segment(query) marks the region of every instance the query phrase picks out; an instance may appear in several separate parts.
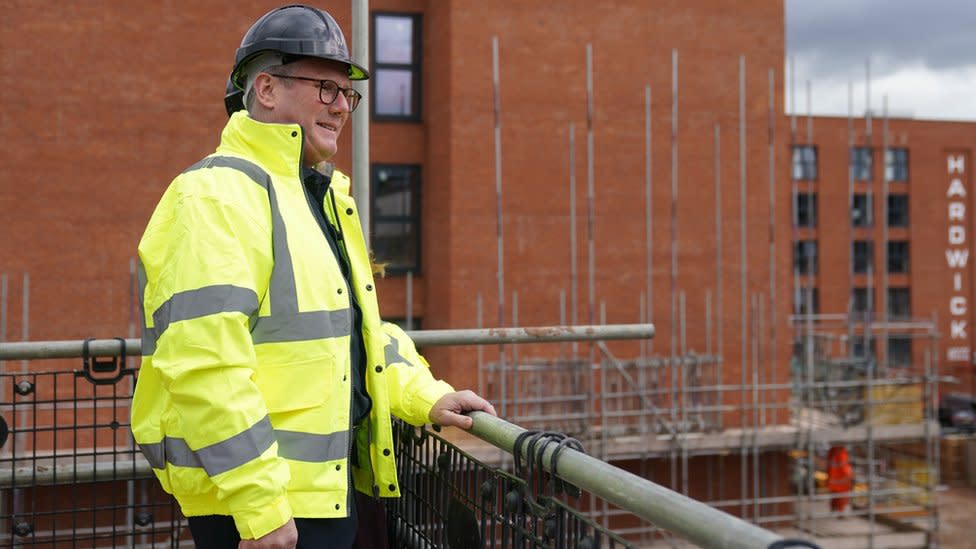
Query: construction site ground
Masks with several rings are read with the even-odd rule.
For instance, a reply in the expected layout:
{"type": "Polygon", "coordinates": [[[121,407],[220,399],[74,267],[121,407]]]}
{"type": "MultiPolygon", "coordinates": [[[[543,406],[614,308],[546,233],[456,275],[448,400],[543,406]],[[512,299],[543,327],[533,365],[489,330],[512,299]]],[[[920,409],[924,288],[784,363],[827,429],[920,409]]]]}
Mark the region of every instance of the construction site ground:
{"type": "MultiPolygon", "coordinates": [[[[928,516],[918,517],[915,531],[902,527],[896,528],[887,524],[882,518],[874,523],[874,545],[869,544],[868,539],[871,532],[871,524],[864,516],[845,517],[818,520],[811,528],[813,532],[792,528],[775,530],[786,537],[797,537],[814,541],[823,549],[859,549],[873,546],[877,549],[926,549],[927,531],[932,528],[928,516]]],[[[941,487],[938,494],[939,540],[937,547],[944,549],[976,549],[976,527],[973,522],[976,511],[976,488],[955,485],[941,487]]]]}

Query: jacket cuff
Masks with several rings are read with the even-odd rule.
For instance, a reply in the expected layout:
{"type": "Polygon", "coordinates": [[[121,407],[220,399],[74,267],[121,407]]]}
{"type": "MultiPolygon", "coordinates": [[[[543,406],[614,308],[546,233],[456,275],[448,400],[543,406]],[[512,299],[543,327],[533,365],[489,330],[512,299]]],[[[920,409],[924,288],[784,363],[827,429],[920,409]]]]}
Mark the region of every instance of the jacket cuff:
{"type": "Polygon", "coordinates": [[[444,396],[456,391],[448,382],[441,380],[436,380],[435,382],[428,385],[421,390],[414,396],[414,409],[419,412],[418,416],[425,418],[426,422],[430,423],[430,413],[435,403],[444,396]]]}
{"type": "Polygon", "coordinates": [[[285,525],[292,517],[292,510],[287,495],[283,495],[268,506],[257,510],[239,513],[233,516],[237,529],[242,539],[257,539],[285,525]]]}

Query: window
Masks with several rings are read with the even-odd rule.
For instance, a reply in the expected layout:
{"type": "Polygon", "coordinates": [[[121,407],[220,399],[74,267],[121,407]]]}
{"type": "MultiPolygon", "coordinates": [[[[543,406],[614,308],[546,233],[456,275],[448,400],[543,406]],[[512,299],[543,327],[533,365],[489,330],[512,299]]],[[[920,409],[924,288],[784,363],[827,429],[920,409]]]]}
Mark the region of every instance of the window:
{"type": "Polygon", "coordinates": [[[888,227],[907,227],[909,223],[908,200],[908,195],[900,194],[893,194],[888,196],[888,227]]]}
{"type": "Polygon", "coordinates": [[[851,150],[851,167],[853,179],[859,181],[871,181],[873,177],[873,150],[869,147],[853,147],[851,150]]]}
{"type": "Polygon", "coordinates": [[[887,344],[887,360],[890,367],[906,367],[911,366],[912,360],[912,341],[910,337],[901,336],[889,337],[887,344]]]}
{"type": "Polygon", "coordinates": [[[854,241],[852,244],[852,260],[854,273],[859,274],[866,274],[868,270],[873,268],[873,242],[869,241],[854,241]]]}
{"type": "Polygon", "coordinates": [[[816,227],[817,223],[817,195],[813,193],[796,194],[796,207],[795,222],[797,227],[816,227]]]}
{"type": "Polygon", "coordinates": [[[793,255],[793,264],[794,272],[804,275],[815,275],[818,267],[817,262],[817,241],[813,240],[802,240],[794,242],[793,255]]]}
{"type": "Polygon", "coordinates": [[[372,31],[373,72],[371,76],[372,88],[372,112],[375,120],[420,121],[420,68],[421,20],[420,15],[395,13],[374,13],[372,31]]]}
{"type": "Polygon", "coordinates": [[[851,352],[851,356],[856,359],[871,360],[876,356],[876,340],[870,337],[867,342],[864,337],[854,337],[850,344],[851,352]]]}
{"type": "Polygon", "coordinates": [[[851,312],[853,313],[862,315],[873,309],[873,290],[869,293],[868,289],[863,287],[857,287],[852,289],[852,295],[851,312]]]}
{"type": "Polygon", "coordinates": [[[372,169],[371,209],[372,245],[377,261],[385,264],[390,273],[418,272],[420,264],[420,167],[416,165],[401,165],[373,164],[372,169]]]}
{"type": "Polygon", "coordinates": [[[889,273],[909,273],[909,243],[906,241],[888,241],[887,260],[887,268],[889,273]]]}
{"type": "Polygon", "coordinates": [[[819,292],[818,288],[804,287],[797,289],[797,293],[794,297],[794,314],[798,315],[803,314],[819,314],[819,292]]]}
{"type": "Polygon", "coordinates": [[[890,148],[885,151],[885,176],[887,181],[903,182],[908,180],[908,150],[905,148],[890,148]]]}
{"type": "Polygon", "coordinates": [[[888,289],[888,294],[887,313],[889,318],[896,319],[905,319],[910,318],[911,314],[910,293],[908,288],[901,288],[897,287],[888,289]]]}
{"type": "Polygon", "coordinates": [[[854,227],[870,227],[873,223],[873,215],[872,201],[870,196],[865,194],[855,194],[852,196],[851,215],[851,222],[854,227]]]}
{"type": "Polygon", "coordinates": [[[794,180],[817,180],[817,150],[815,146],[809,145],[798,145],[792,147],[792,175],[794,180]]]}

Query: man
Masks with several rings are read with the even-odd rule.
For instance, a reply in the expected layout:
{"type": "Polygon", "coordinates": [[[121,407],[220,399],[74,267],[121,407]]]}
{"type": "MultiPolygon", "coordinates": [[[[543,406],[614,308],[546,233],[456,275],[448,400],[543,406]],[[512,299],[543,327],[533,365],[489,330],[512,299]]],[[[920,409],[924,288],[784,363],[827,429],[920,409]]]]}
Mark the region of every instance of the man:
{"type": "Polygon", "coordinates": [[[479,409],[494,414],[493,406],[470,391],[455,392],[448,384],[436,380],[401,332],[384,328],[379,316],[368,253],[346,177],[335,171],[331,177],[311,169],[335,156],[338,137],[359,99],[349,80],[368,78],[368,72],[350,60],[342,32],[328,12],[295,4],[270,11],[251,26],[238,49],[232,80],[244,93],[246,111],[235,112],[224,128],[218,150],[176,177],[160,201],[139,244],[140,280],[144,310],[143,362],[133,400],[132,432],[164,488],[179,501],[198,547],[282,548],[303,547],[349,547],[356,530],[355,490],[377,497],[398,497],[390,413],[416,425],[428,422],[470,428],[471,420],[462,412],[479,409]]]}

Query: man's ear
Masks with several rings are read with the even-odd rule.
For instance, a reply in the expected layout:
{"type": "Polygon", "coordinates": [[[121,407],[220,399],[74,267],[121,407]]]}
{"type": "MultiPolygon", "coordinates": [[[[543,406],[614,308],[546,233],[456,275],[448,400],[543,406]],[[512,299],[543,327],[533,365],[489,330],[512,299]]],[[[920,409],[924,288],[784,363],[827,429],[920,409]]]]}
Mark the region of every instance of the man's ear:
{"type": "Polygon", "coordinates": [[[268,110],[273,110],[276,104],[277,99],[275,94],[276,90],[275,87],[276,83],[274,78],[267,73],[262,72],[258,74],[253,85],[253,89],[255,96],[255,101],[268,110]]]}

